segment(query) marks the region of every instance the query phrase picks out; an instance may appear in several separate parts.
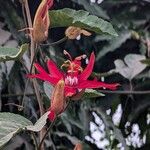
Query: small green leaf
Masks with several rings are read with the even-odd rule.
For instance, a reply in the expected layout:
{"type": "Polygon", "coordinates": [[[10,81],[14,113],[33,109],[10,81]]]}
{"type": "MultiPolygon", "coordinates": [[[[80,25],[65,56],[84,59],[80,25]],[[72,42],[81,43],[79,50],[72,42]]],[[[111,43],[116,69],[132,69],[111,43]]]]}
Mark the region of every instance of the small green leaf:
{"type": "Polygon", "coordinates": [[[62,27],[75,26],[83,28],[97,33],[100,34],[105,33],[103,34],[108,34],[113,36],[117,36],[117,34],[114,29],[112,25],[108,22],[98,17],[93,15],[89,15],[89,12],[83,10],[79,10],[77,11],[69,8],[66,8],[58,10],[53,10],[49,12],[51,23],[51,27],[62,27]]]}
{"type": "Polygon", "coordinates": [[[85,92],[82,97],[83,99],[90,98],[94,98],[102,96],[106,96],[104,94],[92,89],[86,89],[85,92]]]}
{"type": "Polygon", "coordinates": [[[26,126],[31,125],[32,125],[32,122],[31,122],[27,119],[22,116],[16,114],[3,112],[4,113],[0,113],[0,147],[1,149],[4,144],[5,144],[13,137],[19,132],[25,129],[26,126]]]}
{"type": "Polygon", "coordinates": [[[41,116],[39,120],[33,125],[30,125],[26,127],[26,129],[31,131],[38,132],[43,128],[46,123],[46,121],[48,117],[49,112],[47,112],[42,116],[41,116]]]}
{"type": "Polygon", "coordinates": [[[0,47],[0,62],[4,61],[15,60],[21,57],[24,53],[24,52],[28,50],[28,44],[24,44],[19,48],[21,49],[14,48],[0,47]]]}

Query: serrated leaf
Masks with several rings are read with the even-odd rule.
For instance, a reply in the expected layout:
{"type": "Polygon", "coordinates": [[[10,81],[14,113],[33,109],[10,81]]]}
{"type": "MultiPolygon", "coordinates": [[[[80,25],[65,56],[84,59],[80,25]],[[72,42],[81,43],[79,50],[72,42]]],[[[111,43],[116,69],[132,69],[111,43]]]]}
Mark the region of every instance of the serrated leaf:
{"type": "Polygon", "coordinates": [[[11,113],[7,113],[3,112],[4,113],[0,113],[0,148],[5,144],[14,136],[19,132],[25,129],[26,126],[31,125],[32,125],[32,122],[22,116],[15,114],[11,113]]]}
{"type": "Polygon", "coordinates": [[[93,15],[89,15],[89,12],[83,10],[79,10],[77,11],[69,8],[66,8],[58,10],[53,10],[49,12],[51,23],[51,27],[62,27],[75,26],[79,27],[95,32],[99,34],[106,33],[104,34],[109,34],[113,36],[117,36],[117,34],[114,29],[112,25],[108,22],[98,17],[93,15]]]}
{"type": "Polygon", "coordinates": [[[38,132],[45,126],[46,122],[46,121],[48,117],[49,112],[47,112],[42,116],[41,116],[37,122],[33,125],[27,126],[26,129],[31,131],[38,132]]]}
{"type": "Polygon", "coordinates": [[[46,121],[48,117],[49,112],[47,112],[42,116],[40,118],[33,126],[32,122],[22,116],[15,114],[11,113],[7,113],[3,112],[5,113],[0,113],[0,148],[5,144],[18,133],[24,130],[28,130],[36,132],[38,132],[43,128],[46,123],[46,121]]]}
{"type": "Polygon", "coordinates": [[[109,52],[113,52],[113,51],[121,46],[125,41],[131,37],[131,32],[129,31],[124,31],[120,32],[120,33],[118,37],[115,37],[110,40],[109,39],[109,44],[108,44],[101,49],[97,55],[96,59],[97,61],[104,56],[109,52]]]}
{"type": "Polygon", "coordinates": [[[94,98],[102,96],[106,96],[104,94],[92,89],[86,89],[82,97],[83,99],[90,98],[94,98]]]}
{"type": "Polygon", "coordinates": [[[44,91],[48,98],[51,99],[51,97],[54,87],[48,82],[44,82],[43,87],[44,85],[44,91]]]}
{"type": "Polygon", "coordinates": [[[132,80],[132,79],[146,68],[146,65],[141,63],[141,60],[145,59],[145,56],[144,55],[134,54],[129,54],[125,56],[124,61],[123,63],[123,61],[119,59],[115,60],[116,72],[120,73],[122,76],[130,80],[132,80]]]}
{"type": "Polygon", "coordinates": [[[14,48],[0,47],[0,62],[4,61],[15,60],[21,57],[24,53],[24,52],[28,50],[28,44],[24,44],[19,48],[21,49],[14,48]]]}

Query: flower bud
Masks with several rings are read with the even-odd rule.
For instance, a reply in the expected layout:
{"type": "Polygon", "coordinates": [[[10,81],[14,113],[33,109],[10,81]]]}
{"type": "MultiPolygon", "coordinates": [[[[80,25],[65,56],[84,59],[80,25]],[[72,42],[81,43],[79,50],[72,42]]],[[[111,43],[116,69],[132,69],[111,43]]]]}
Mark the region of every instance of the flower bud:
{"type": "Polygon", "coordinates": [[[59,80],[59,81],[56,85],[53,92],[51,100],[51,104],[49,116],[48,116],[51,121],[53,121],[56,117],[58,115],[63,112],[65,105],[66,107],[66,102],[64,94],[64,88],[65,84],[64,80],[59,80]]]}
{"type": "Polygon", "coordinates": [[[77,143],[75,146],[74,150],[82,150],[83,148],[81,143],[77,143]]]}
{"type": "Polygon", "coordinates": [[[85,30],[82,30],[82,29],[78,27],[71,26],[67,28],[65,32],[65,35],[70,39],[75,39],[81,34],[85,35],[86,36],[90,36],[91,34],[91,33],[85,30]]]}
{"type": "Polygon", "coordinates": [[[34,41],[38,43],[41,42],[45,41],[47,39],[48,35],[48,30],[50,25],[50,21],[48,13],[48,9],[53,5],[53,0],[42,0],[42,1],[39,6],[36,12],[34,19],[33,25],[33,29],[32,36],[34,41]]]}

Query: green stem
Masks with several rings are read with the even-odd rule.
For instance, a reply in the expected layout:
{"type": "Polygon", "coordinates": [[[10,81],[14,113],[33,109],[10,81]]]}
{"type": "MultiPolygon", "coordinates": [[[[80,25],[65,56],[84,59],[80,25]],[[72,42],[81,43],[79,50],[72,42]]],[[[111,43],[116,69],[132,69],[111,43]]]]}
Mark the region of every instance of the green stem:
{"type": "MultiPolygon", "coordinates": [[[[41,150],[41,145],[43,144],[44,140],[53,126],[56,121],[57,117],[57,115],[55,119],[53,122],[52,122],[47,130],[44,135],[43,138],[40,143],[39,146],[38,150],[41,150]]],[[[64,110],[62,111],[65,111],[68,107],[70,103],[70,99],[68,97],[67,101],[68,101],[66,105],[64,110]]],[[[55,150],[56,149],[54,145],[53,144],[53,149],[55,150]]],[[[51,140],[52,140],[52,139],[51,138],[51,140]]]]}
{"type": "Polygon", "coordinates": [[[39,150],[41,150],[41,146],[42,146],[45,139],[49,132],[53,126],[57,118],[57,116],[55,119],[50,125],[44,135],[41,141],[40,142],[38,149],[39,150]]]}
{"type": "Polygon", "coordinates": [[[65,41],[66,39],[67,41],[67,37],[65,37],[55,42],[51,43],[43,44],[39,44],[42,46],[53,46],[61,43],[65,41]]]}
{"type": "Polygon", "coordinates": [[[92,72],[91,77],[95,78],[93,77],[95,77],[99,79],[102,77],[107,77],[111,75],[116,74],[115,70],[110,70],[110,71],[102,73],[98,73],[92,72]]]}
{"type": "MultiPolygon", "coordinates": [[[[44,110],[42,101],[39,89],[38,88],[38,84],[36,79],[31,80],[33,81],[33,85],[35,92],[39,107],[40,112],[40,116],[42,116],[44,114],[44,110]]],[[[30,56],[31,64],[33,63],[35,54],[35,49],[37,49],[37,45],[34,41],[32,37],[33,36],[31,36],[30,51],[30,56]]],[[[32,22],[29,8],[28,1],[29,0],[25,0],[25,7],[27,18],[29,28],[32,28],[32,22]]],[[[44,130],[43,128],[40,132],[40,141],[42,140],[44,132],[44,130]]],[[[32,68],[33,64],[31,67],[31,73],[35,74],[33,73],[35,73],[35,70],[36,69],[32,68]]],[[[41,145],[41,150],[44,150],[44,145],[41,145]]],[[[30,34],[31,35],[31,32],[30,34]]]]}
{"type": "Polygon", "coordinates": [[[38,150],[38,143],[34,132],[32,131],[31,130],[31,134],[34,142],[35,148],[37,150],[38,150]]]}

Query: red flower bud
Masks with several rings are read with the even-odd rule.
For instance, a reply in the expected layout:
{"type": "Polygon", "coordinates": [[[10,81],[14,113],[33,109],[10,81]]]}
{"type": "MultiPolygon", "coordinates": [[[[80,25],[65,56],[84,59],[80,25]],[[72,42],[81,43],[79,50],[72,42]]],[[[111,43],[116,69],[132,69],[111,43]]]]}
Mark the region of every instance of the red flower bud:
{"type": "Polygon", "coordinates": [[[56,85],[53,92],[51,102],[51,104],[49,116],[48,116],[51,121],[53,121],[56,117],[58,115],[63,112],[64,109],[66,105],[66,102],[64,92],[64,87],[65,85],[64,80],[59,80],[59,81],[56,85]]]}
{"type": "Polygon", "coordinates": [[[74,150],[82,150],[83,148],[81,143],[77,143],[75,146],[74,150]]]}
{"type": "Polygon", "coordinates": [[[50,21],[48,13],[48,9],[53,5],[53,0],[42,0],[42,1],[39,6],[36,12],[34,19],[33,25],[33,29],[32,36],[34,41],[38,43],[38,42],[42,42],[46,40],[48,36],[48,30],[50,25],[50,21]]]}

